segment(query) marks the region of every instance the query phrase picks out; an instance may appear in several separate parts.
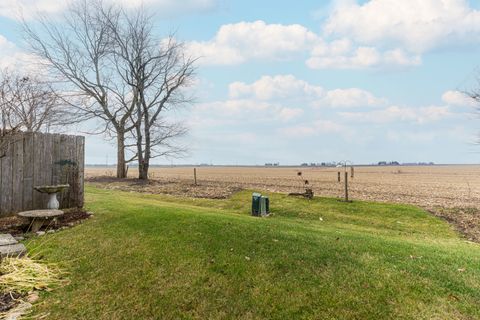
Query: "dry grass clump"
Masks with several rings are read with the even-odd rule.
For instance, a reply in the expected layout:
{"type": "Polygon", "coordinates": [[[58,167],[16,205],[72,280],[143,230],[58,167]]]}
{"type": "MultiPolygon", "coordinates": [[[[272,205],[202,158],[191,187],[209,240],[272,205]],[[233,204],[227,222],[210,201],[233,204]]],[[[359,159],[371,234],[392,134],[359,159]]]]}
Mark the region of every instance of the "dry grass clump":
{"type": "MultiPolygon", "coordinates": [[[[12,297],[8,303],[9,308],[16,305],[20,306],[25,305],[30,305],[29,303],[22,300],[22,298],[26,297],[36,291],[48,291],[55,287],[59,286],[65,283],[64,277],[65,273],[56,264],[49,264],[31,259],[27,257],[19,258],[8,257],[3,259],[0,263],[0,293],[7,297],[12,297]]],[[[5,318],[8,314],[8,309],[0,313],[0,319],[5,318]]],[[[22,314],[27,311],[21,310],[22,314]]],[[[20,310],[14,310],[19,312],[20,310]]]]}
{"type": "Polygon", "coordinates": [[[6,258],[1,261],[0,266],[0,291],[7,292],[28,293],[35,290],[49,290],[53,287],[63,284],[63,277],[64,273],[57,265],[40,262],[26,257],[21,258],[6,258]]]}

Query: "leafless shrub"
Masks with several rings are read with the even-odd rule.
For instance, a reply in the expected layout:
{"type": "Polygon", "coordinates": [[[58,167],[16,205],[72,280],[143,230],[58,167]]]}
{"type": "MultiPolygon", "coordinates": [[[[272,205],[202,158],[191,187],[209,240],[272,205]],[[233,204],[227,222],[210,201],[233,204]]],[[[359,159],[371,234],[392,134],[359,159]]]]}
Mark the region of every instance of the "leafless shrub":
{"type": "Polygon", "coordinates": [[[60,97],[48,82],[41,81],[38,76],[30,75],[25,75],[6,69],[0,70],[0,157],[4,152],[6,147],[11,141],[13,136],[19,131],[26,132],[47,132],[54,128],[66,123],[67,119],[67,110],[60,97]]]}

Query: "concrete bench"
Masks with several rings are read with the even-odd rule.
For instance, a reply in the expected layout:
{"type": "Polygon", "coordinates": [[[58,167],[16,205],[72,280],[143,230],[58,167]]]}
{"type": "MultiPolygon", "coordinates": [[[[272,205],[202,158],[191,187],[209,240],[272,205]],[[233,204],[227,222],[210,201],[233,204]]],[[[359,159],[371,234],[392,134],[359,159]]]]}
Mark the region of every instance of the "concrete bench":
{"type": "Polygon", "coordinates": [[[21,212],[17,213],[18,216],[29,219],[31,227],[31,232],[35,232],[39,231],[42,226],[46,223],[50,223],[53,219],[53,221],[58,217],[64,214],[64,212],[60,210],[46,209],[48,210],[34,210],[21,212]]]}

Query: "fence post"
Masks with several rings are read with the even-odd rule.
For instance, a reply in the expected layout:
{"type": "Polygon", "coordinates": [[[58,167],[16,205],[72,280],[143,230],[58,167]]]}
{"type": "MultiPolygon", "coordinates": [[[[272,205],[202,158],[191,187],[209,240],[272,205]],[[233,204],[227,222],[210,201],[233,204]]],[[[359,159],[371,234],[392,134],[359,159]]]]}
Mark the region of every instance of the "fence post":
{"type": "Polygon", "coordinates": [[[351,177],[353,180],[354,176],[354,168],[355,167],[351,166],[351,177]]]}
{"type": "Polygon", "coordinates": [[[338,182],[341,182],[341,172],[337,172],[338,176],[337,180],[338,178],[338,182]]]}
{"type": "Polygon", "coordinates": [[[348,190],[348,173],[349,172],[345,171],[345,201],[347,202],[349,201],[348,190]]]}
{"type": "Polygon", "coordinates": [[[197,171],[195,167],[194,169],[194,183],[196,187],[197,185],[197,171]]]}

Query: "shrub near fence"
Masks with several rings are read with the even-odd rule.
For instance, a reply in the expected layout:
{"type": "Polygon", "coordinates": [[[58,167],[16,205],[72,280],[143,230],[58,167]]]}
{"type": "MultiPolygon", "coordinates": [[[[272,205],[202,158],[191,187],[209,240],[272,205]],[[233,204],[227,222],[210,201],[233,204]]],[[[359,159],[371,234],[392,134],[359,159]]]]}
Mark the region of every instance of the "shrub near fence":
{"type": "Polygon", "coordinates": [[[35,133],[18,133],[8,138],[8,143],[2,143],[3,147],[0,151],[0,216],[6,216],[20,211],[36,209],[45,209],[49,197],[34,190],[34,186],[65,184],[69,184],[70,188],[58,196],[61,208],[83,207],[84,198],[84,155],[85,139],[81,136],[35,133]]]}

